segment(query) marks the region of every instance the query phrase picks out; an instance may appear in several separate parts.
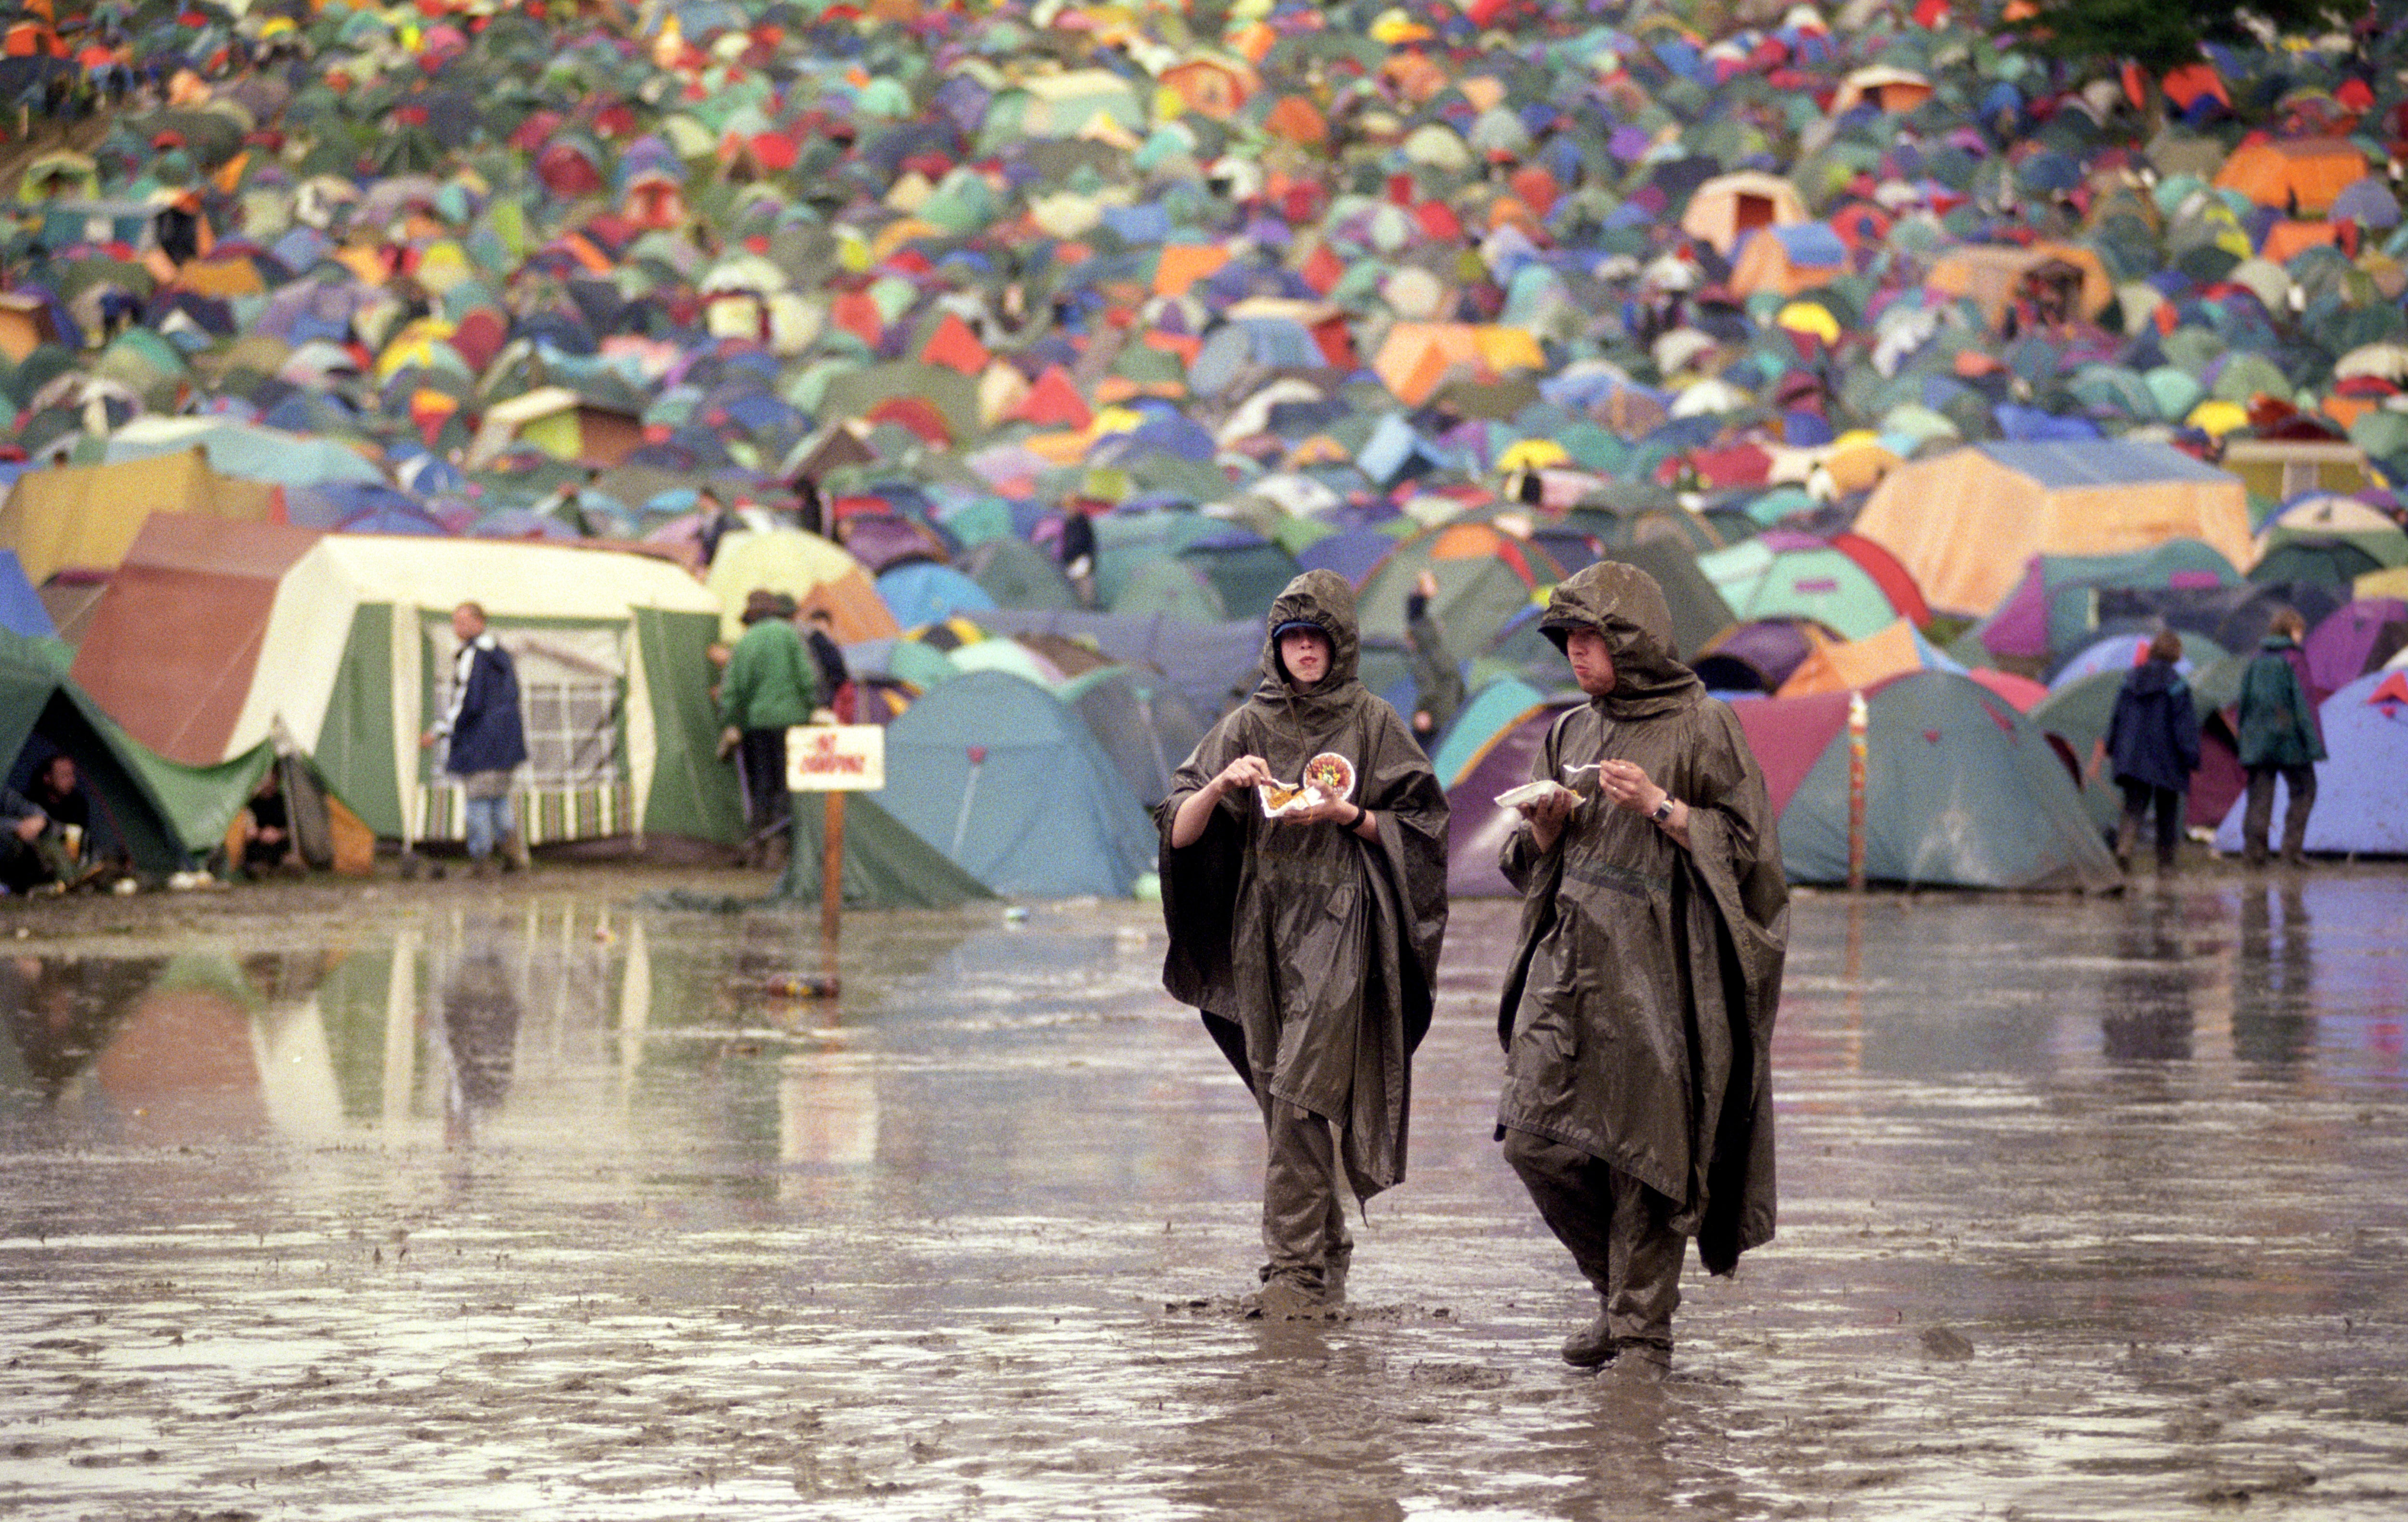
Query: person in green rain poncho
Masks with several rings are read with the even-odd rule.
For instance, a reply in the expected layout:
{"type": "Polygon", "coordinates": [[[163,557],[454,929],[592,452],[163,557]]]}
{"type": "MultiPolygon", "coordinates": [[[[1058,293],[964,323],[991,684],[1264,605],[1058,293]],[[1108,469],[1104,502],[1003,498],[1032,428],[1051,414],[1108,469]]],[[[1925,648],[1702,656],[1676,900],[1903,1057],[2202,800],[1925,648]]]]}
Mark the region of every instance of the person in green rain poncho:
{"type": "Polygon", "coordinates": [[[1741,1253],[1773,1236],[1775,1209],[1770,1047],[1787,930],[1787,895],[1767,786],[1734,717],[1675,656],[1670,619],[1660,587],[1637,567],[1601,561],[1553,590],[1540,628],[1563,649],[1587,702],[1555,720],[1530,773],[1538,790],[1500,853],[1503,875],[1525,894],[1520,934],[1498,1012],[1508,1064],[1497,1127],[1506,1158],[1599,1299],[1600,1314],[1564,1344],[1566,1361],[1652,1381],[1670,1370],[1679,1276],[1691,1236],[1709,1272],[1729,1273],[1741,1253]]]}
{"type": "Polygon", "coordinates": [[[1365,1200],[1405,1177],[1412,1055],[1427,1029],[1445,925],[1446,799],[1427,761],[1396,711],[1356,680],[1359,642],[1352,587],[1339,575],[1316,569],[1293,579],[1269,608],[1259,684],[1248,702],[1219,722],[1182,764],[1156,817],[1162,834],[1163,903],[1170,944],[1164,980],[1172,996],[1194,1006],[1254,1096],[1266,1127],[1262,1288],[1249,1304],[1269,1319],[1318,1315],[1344,1301],[1353,1247],[1346,1216],[1346,1188],[1365,1200]],[[1351,775],[1324,799],[1298,798],[1274,818],[1278,788],[1335,775],[1334,755],[1351,775]]]}

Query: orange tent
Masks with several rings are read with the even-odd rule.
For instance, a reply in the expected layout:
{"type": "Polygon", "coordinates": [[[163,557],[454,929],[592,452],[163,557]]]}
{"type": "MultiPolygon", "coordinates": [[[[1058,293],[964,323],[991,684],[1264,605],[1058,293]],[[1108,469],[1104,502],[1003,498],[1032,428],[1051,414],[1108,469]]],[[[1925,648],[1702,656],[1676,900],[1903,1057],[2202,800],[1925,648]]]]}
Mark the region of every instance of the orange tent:
{"type": "Polygon", "coordinates": [[[1372,367],[1393,394],[1409,405],[1418,406],[1437,391],[1459,366],[1481,377],[1493,377],[1511,370],[1541,370],[1545,359],[1534,336],[1520,328],[1462,323],[1398,323],[1391,327],[1372,367]]]}
{"type": "Polygon", "coordinates": [[[2233,151],[2212,183],[2218,189],[2237,189],[2258,203],[2311,214],[2327,212],[2341,191],[2371,172],[2366,153],[2347,138],[2276,139],[2254,136],[2233,151]]]}
{"type": "Polygon", "coordinates": [[[1153,288],[1153,294],[1167,296],[1183,296],[1197,281],[1209,277],[1229,261],[1229,249],[1218,244],[1168,244],[1161,249],[1153,288]]]}
{"type": "Polygon", "coordinates": [[[1802,196],[1788,180],[1758,171],[1745,171],[1712,178],[1695,190],[1681,219],[1681,231],[1711,244],[1727,259],[1747,233],[1765,227],[1799,223],[1810,220],[1802,196]]]}

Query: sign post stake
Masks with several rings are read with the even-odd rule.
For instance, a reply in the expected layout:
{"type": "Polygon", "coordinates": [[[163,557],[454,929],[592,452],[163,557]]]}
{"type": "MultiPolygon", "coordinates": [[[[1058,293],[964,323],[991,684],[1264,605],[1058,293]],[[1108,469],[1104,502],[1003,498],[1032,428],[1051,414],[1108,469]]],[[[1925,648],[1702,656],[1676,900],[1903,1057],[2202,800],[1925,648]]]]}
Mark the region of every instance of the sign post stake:
{"type": "Polygon", "coordinates": [[[853,790],[874,791],[883,788],[884,730],[879,725],[810,724],[787,730],[787,785],[790,792],[822,794],[824,836],[821,868],[821,928],[829,982],[835,978],[834,960],[839,934],[844,857],[844,794],[853,790]]]}
{"type": "Polygon", "coordinates": [[[832,956],[838,940],[843,874],[845,791],[832,789],[824,794],[824,846],[822,868],[821,929],[825,948],[832,956]]]}

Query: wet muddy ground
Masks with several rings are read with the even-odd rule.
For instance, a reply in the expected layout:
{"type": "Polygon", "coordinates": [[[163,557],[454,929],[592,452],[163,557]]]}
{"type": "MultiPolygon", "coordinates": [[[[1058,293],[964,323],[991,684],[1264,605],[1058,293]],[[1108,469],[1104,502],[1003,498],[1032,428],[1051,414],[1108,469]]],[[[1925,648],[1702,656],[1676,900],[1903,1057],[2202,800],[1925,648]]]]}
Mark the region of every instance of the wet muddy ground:
{"type": "Polygon", "coordinates": [[[1157,991],[1163,933],[1152,906],[1094,903],[850,918],[838,1000],[796,995],[821,970],[813,915],[656,913],[638,902],[655,878],[585,870],[488,886],[289,887],[0,917],[0,1512],[31,1518],[1276,1517],[1281,1518],[2401,1516],[2408,1490],[2408,875],[2342,869],[2296,879],[2207,875],[2116,900],[1802,896],[1779,1037],[1782,1232],[1727,1282],[1690,1275],[1675,1379],[1652,1389],[1572,1373],[1554,1354],[1584,1298],[1489,1140],[1498,1066],[1492,1009],[1511,906],[1458,904],[1437,1026],[1419,1057],[1411,1176],[1359,1226],[1351,1317],[1329,1325],[1245,1322],[1227,1307],[1253,1276],[1259,1139],[1251,1106],[1192,1017],[1157,991]]]}

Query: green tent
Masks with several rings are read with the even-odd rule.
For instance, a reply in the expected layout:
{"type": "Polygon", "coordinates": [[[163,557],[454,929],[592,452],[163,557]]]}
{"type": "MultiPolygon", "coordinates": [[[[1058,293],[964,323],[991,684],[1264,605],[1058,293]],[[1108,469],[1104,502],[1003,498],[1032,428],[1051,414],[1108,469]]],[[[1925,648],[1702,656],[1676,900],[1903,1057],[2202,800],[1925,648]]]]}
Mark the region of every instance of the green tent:
{"type": "MultiPolygon", "coordinates": [[[[856,793],[845,800],[843,825],[844,850],[841,902],[846,908],[951,908],[970,901],[995,898],[993,891],[912,832],[867,795],[856,793]]],[[[795,795],[791,860],[769,902],[821,903],[825,831],[824,800],[814,795],[795,795]]]]}
{"type": "Polygon", "coordinates": [[[91,796],[91,836],[85,845],[88,861],[125,854],[142,872],[164,875],[183,869],[189,861],[170,809],[148,781],[130,740],[63,670],[44,643],[0,629],[0,757],[5,757],[7,784],[22,790],[36,767],[54,754],[65,754],[76,762],[81,787],[91,796]]]}

